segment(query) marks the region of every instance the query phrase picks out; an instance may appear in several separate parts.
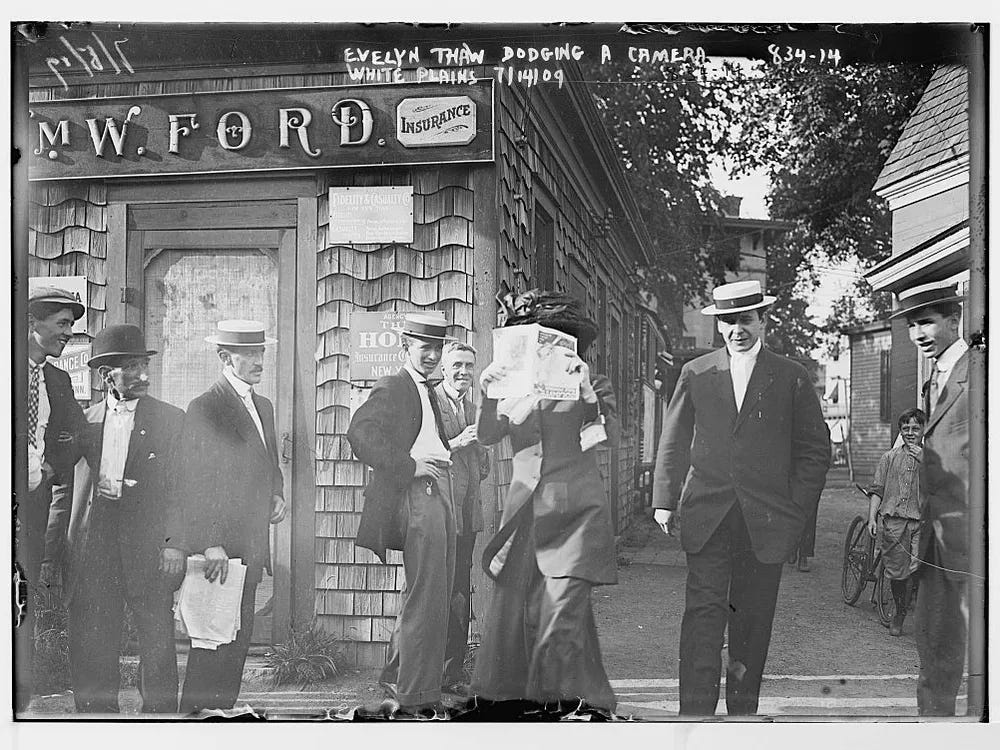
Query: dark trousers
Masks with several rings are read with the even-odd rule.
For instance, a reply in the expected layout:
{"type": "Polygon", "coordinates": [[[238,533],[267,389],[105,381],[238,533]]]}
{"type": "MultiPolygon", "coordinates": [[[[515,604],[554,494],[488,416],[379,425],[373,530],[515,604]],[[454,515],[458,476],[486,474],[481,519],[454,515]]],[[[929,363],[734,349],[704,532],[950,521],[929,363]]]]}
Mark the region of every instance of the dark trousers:
{"type": "Polygon", "coordinates": [[[196,648],[189,649],[187,665],[180,703],[180,712],[186,714],[208,709],[232,709],[239,695],[244,667],[253,631],[256,589],[260,579],[260,569],[248,570],[242,593],[240,629],[234,641],[220,646],[215,650],[196,648]]]}
{"type": "Polygon", "coordinates": [[[817,518],[818,506],[816,506],[806,521],[805,527],[799,539],[796,549],[797,558],[813,557],[815,553],[815,545],[817,525],[817,518]]]}
{"type": "Polygon", "coordinates": [[[445,659],[445,684],[465,683],[464,665],[468,647],[468,637],[470,620],[471,574],[477,531],[457,536],[455,559],[455,567],[445,659]]]}
{"type": "Polygon", "coordinates": [[[937,567],[940,563],[934,544],[931,559],[919,567],[919,584],[916,608],[916,639],[920,663],[917,692],[918,713],[923,716],[954,716],[956,697],[961,682],[966,654],[967,628],[961,605],[965,596],[965,581],[953,579],[937,567]]]}
{"type": "MultiPolygon", "coordinates": [[[[143,700],[142,711],[153,713],[173,713],[177,711],[177,668],[173,630],[172,597],[170,583],[161,579],[151,552],[142,585],[127,585],[119,551],[124,540],[120,540],[118,508],[105,508],[100,523],[91,527],[88,541],[95,554],[91,564],[79,565],[80,569],[71,571],[72,595],[69,605],[69,648],[75,707],[78,712],[95,713],[117,713],[120,684],[119,658],[125,603],[130,608],[137,631],[140,660],[140,691],[143,700]]],[[[121,502],[94,498],[93,503],[116,503],[121,502]]]]}
{"type": "Polygon", "coordinates": [[[417,706],[438,701],[441,693],[455,562],[455,519],[450,497],[450,477],[439,482],[439,491],[430,496],[425,493],[426,481],[418,478],[412,482],[400,518],[406,529],[403,555],[405,586],[401,594],[401,603],[390,642],[387,663],[381,673],[380,682],[395,687],[396,698],[402,706],[417,706]]]}
{"type": "Polygon", "coordinates": [[[32,694],[33,682],[32,678],[34,655],[35,605],[34,599],[45,549],[45,535],[52,494],[52,483],[46,478],[34,491],[28,492],[26,498],[18,503],[16,516],[18,525],[15,542],[15,559],[22,578],[17,594],[20,611],[14,625],[15,709],[19,713],[27,709],[32,694]]]}
{"type": "Polygon", "coordinates": [[[682,621],[680,644],[680,715],[714,715],[719,695],[723,636],[728,624],[729,635],[726,700],[729,715],[752,715],[757,711],[760,686],[767,655],[782,565],[759,563],[752,550],[747,530],[738,502],[734,500],[732,508],[700,551],[687,554],[688,571],[685,610],[682,621]]]}

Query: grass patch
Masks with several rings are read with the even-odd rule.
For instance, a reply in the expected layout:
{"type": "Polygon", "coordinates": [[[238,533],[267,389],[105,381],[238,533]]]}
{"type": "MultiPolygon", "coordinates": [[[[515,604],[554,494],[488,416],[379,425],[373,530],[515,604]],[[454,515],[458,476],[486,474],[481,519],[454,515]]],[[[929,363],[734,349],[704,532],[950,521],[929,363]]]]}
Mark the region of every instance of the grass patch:
{"type": "Polygon", "coordinates": [[[274,669],[273,682],[274,687],[285,684],[299,683],[303,688],[315,682],[339,676],[345,668],[346,660],[336,638],[322,631],[314,623],[309,630],[292,631],[287,642],[276,646],[266,656],[266,665],[274,669]]]}

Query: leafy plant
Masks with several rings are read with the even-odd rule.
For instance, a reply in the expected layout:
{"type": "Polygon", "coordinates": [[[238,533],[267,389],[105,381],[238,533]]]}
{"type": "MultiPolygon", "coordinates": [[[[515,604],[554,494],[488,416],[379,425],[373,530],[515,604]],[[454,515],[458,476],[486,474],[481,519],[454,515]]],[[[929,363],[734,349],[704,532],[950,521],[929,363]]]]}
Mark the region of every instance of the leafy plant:
{"type": "Polygon", "coordinates": [[[345,667],[345,658],[336,638],[324,632],[313,624],[309,630],[292,631],[286,643],[275,646],[273,651],[266,655],[266,665],[274,669],[273,686],[298,682],[303,687],[318,681],[338,676],[345,667]]]}

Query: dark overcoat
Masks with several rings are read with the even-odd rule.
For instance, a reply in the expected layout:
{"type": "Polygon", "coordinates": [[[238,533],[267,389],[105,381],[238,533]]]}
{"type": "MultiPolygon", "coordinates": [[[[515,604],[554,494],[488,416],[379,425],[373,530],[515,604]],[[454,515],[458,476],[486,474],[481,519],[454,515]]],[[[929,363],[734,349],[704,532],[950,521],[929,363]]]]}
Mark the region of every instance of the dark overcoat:
{"type": "Polygon", "coordinates": [[[741,410],[737,413],[728,351],[723,348],[689,361],[683,368],[665,415],[655,468],[653,507],[678,511],[682,549],[693,554],[700,551],[735,502],[739,502],[755,555],[761,563],[782,562],[794,548],[809,517],[816,510],[830,461],[829,437],[813,382],[802,365],[761,348],[749,381],[741,410]]]}
{"type": "MultiPolygon", "coordinates": [[[[577,401],[540,400],[529,416],[519,423],[512,422],[508,416],[498,413],[498,401],[483,396],[478,421],[478,439],[484,445],[494,444],[509,435],[514,454],[511,481],[505,500],[499,529],[486,545],[483,556],[483,569],[494,578],[498,577],[517,533],[524,528],[525,514],[530,514],[537,566],[543,576],[580,578],[595,584],[609,584],[617,581],[613,526],[607,496],[597,462],[597,448],[581,451],[580,436],[582,427],[598,417],[598,405],[577,401]]],[[[614,446],[617,433],[617,414],[615,397],[606,377],[596,376],[593,383],[605,421],[610,445],[614,446]]]]}
{"type": "MultiPolygon", "coordinates": [[[[50,515],[47,559],[59,559],[61,549],[66,551],[67,579],[67,598],[71,597],[75,582],[81,575],[99,575],[109,552],[92,544],[91,531],[103,527],[112,512],[117,515],[124,586],[130,594],[137,595],[157,585],[159,552],[164,540],[167,505],[176,470],[173,463],[184,415],[181,409],[146,395],[138,400],[124,468],[124,479],[121,499],[113,503],[93,501],[102,459],[104,425],[108,402],[102,400],[84,412],[85,424],[79,438],[84,455],[75,468],[71,503],[69,493],[57,494],[50,515]]],[[[105,536],[96,532],[94,538],[105,536]]]]}
{"type": "Polygon", "coordinates": [[[44,459],[54,471],[53,483],[58,485],[69,481],[72,477],[74,465],[80,456],[79,434],[84,426],[83,411],[75,397],[70,376],[66,372],[47,362],[43,366],[46,390],[50,406],[50,414],[45,434],[44,459]],[[68,433],[72,439],[68,441],[58,441],[61,433],[68,433]]]}
{"type": "Polygon", "coordinates": [[[397,514],[402,500],[414,477],[415,462],[409,455],[420,429],[422,420],[420,397],[413,379],[404,369],[377,381],[366,401],[356,411],[348,429],[347,437],[357,458],[374,469],[364,491],[365,502],[355,542],[359,546],[372,550],[385,563],[387,549],[402,550],[405,539],[397,514]]]}
{"type": "Polygon", "coordinates": [[[279,467],[272,403],[266,398],[255,393],[252,397],[266,435],[264,444],[249,413],[233,387],[224,377],[191,402],[184,419],[178,450],[178,480],[174,485],[163,546],[181,549],[191,554],[204,552],[209,547],[222,546],[230,558],[241,558],[247,567],[248,580],[259,579],[262,569],[270,570],[269,528],[273,496],[283,496],[283,478],[279,467]]]}
{"type": "Polygon", "coordinates": [[[956,363],[944,386],[925,428],[921,486],[926,498],[921,543],[921,559],[929,559],[931,543],[936,545],[939,564],[948,570],[947,576],[954,579],[964,579],[969,568],[968,509],[969,465],[969,418],[968,385],[969,355],[967,351],[956,363]]]}

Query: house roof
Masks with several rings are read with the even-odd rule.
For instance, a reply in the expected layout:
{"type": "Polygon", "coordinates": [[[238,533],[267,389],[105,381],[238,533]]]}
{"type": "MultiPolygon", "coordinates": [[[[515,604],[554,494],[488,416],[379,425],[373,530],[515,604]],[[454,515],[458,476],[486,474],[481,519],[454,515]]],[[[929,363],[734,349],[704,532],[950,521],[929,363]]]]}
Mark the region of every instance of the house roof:
{"type": "Polygon", "coordinates": [[[961,65],[944,65],[935,70],[921,98],[906,124],[874,186],[876,192],[917,173],[949,161],[969,152],[968,123],[968,89],[966,68],[961,65]]]}

